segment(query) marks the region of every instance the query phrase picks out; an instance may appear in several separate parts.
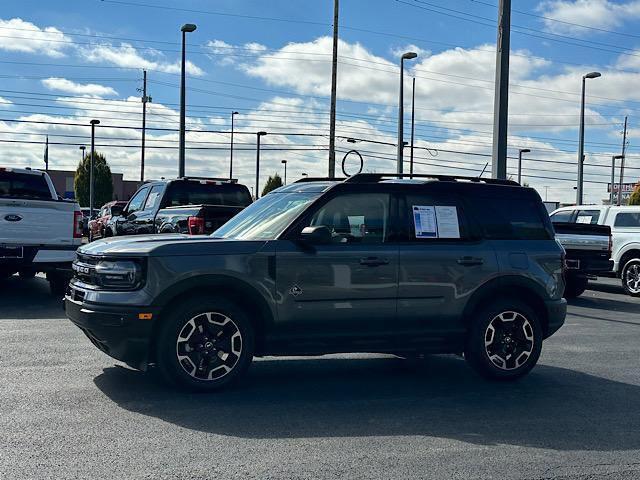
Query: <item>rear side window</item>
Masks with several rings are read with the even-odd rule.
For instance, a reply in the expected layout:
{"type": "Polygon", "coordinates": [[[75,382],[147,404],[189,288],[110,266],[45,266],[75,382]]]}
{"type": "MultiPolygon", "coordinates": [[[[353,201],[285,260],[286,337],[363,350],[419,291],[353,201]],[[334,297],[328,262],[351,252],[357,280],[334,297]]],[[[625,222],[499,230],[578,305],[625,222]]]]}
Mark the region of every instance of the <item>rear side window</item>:
{"type": "Polygon", "coordinates": [[[236,184],[193,181],[178,181],[170,184],[167,196],[167,206],[197,205],[204,204],[230,206],[246,206],[252,203],[250,194],[245,186],[236,184]]]}
{"type": "Polygon", "coordinates": [[[491,198],[483,197],[475,199],[469,199],[469,206],[472,210],[474,218],[479,225],[484,231],[487,238],[491,239],[514,240],[546,240],[551,238],[542,216],[542,207],[536,200],[527,198],[491,198]]]}
{"type": "Polygon", "coordinates": [[[616,227],[640,227],[640,212],[626,212],[624,213],[617,213],[614,225],[616,227]]]}
{"type": "Polygon", "coordinates": [[[5,171],[0,171],[0,197],[7,198],[24,198],[47,199],[53,199],[45,178],[41,175],[20,173],[5,171]]]}
{"type": "Polygon", "coordinates": [[[435,240],[452,241],[458,241],[468,239],[469,235],[461,205],[453,199],[431,194],[415,194],[406,196],[406,215],[409,225],[409,241],[430,243],[435,240]]]}
{"type": "Polygon", "coordinates": [[[158,204],[159,203],[164,186],[162,185],[154,185],[151,189],[149,194],[145,203],[144,210],[150,210],[155,209],[158,204]]]}
{"type": "Polygon", "coordinates": [[[555,223],[567,223],[571,222],[574,211],[572,210],[568,210],[564,211],[560,211],[555,213],[550,217],[552,222],[555,223]]]}

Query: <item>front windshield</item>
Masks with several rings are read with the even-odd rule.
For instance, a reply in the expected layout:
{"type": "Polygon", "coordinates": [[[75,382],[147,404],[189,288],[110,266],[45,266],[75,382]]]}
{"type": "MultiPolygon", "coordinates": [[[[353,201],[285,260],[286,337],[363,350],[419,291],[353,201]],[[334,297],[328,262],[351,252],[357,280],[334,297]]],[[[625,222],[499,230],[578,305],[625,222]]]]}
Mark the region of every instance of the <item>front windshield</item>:
{"type": "Polygon", "coordinates": [[[272,240],[282,233],[299,214],[312,202],[322,194],[320,193],[307,193],[294,192],[290,193],[274,193],[268,194],[246,208],[214,232],[211,236],[218,238],[227,238],[247,240],[272,240]]]}

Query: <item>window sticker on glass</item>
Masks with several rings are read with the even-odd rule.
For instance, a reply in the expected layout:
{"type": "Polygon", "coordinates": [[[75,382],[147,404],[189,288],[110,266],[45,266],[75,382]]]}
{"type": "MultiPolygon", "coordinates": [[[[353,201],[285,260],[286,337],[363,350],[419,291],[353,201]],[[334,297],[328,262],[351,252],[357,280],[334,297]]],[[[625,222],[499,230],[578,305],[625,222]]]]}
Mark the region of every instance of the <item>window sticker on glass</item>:
{"type": "Polygon", "coordinates": [[[435,207],[431,206],[417,206],[413,205],[413,212],[415,231],[416,238],[437,238],[437,228],[435,211],[435,207]]]}
{"type": "Polygon", "coordinates": [[[459,239],[460,237],[459,223],[457,209],[455,206],[435,206],[436,216],[436,221],[439,238],[446,238],[459,239]]]}
{"type": "Polygon", "coordinates": [[[576,223],[585,224],[590,224],[592,221],[592,216],[584,215],[580,215],[582,216],[578,216],[576,220],[576,223]]]}

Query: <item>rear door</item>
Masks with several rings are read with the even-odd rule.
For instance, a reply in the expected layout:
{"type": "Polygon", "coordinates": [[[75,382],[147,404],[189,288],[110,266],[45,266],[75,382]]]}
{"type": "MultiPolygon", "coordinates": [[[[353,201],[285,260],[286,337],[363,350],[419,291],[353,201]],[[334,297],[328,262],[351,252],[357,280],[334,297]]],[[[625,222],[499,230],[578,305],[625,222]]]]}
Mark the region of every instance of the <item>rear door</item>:
{"type": "Polygon", "coordinates": [[[358,343],[356,349],[386,341],[385,334],[393,325],[396,313],[398,258],[398,244],[392,241],[392,212],[394,208],[391,194],[380,190],[367,193],[337,193],[315,208],[291,235],[292,240],[278,240],[276,247],[276,293],[278,300],[279,333],[319,342],[328,341],[335,345],[339,343],[358,343]],[[303,227],[325,225],[332,231],[333,241],[328,245],[305,246],[295,241],[303,227]]]}
{"type": "Polygon", "coordinates": [[[470,221],[468,212],[458,196],[425,189],[423,193],[406,194],[400,201],[400,212],[405,226],[404,241],[400,246],[398,308],[397,329],[400,341],[399,348],[411,348],[414,344],[430,346],[434,348],[463,333],[462,314],[467,300],[477,287],[492,278],[498,271],[496,255],[490,243],[482,239],[470,221]]]}
{"type": "Polygon", "coordinates": [[[75,202],[61,201],[53,198],[53,193],[44,175],[39,172],[20,172],[7,169],[0,169],[0,244],[43,245],[70,245],[74,243],[73,236],[75,202]]]}

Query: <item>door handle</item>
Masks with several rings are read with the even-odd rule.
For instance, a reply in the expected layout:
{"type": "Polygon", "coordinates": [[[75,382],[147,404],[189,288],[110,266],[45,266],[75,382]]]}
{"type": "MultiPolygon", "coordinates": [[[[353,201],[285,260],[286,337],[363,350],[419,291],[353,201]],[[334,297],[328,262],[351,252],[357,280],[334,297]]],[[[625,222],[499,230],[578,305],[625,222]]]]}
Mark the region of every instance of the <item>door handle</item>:
{"type": "Polygon", "coordinates": [[[459,258],[457,261],[458,264],[464,266],[476,266],[481,265],[485,262],[482,258],[472,257],[464,256],[466,257],[459,258]]]}
{"type": "Polygon", "coordinates": [[[387,259],[376,257],[366,257],[360,259],[360,263],[361,265],[370,266],[378,266],[385,265],[389,264],[389,260],[387,259]]]}

